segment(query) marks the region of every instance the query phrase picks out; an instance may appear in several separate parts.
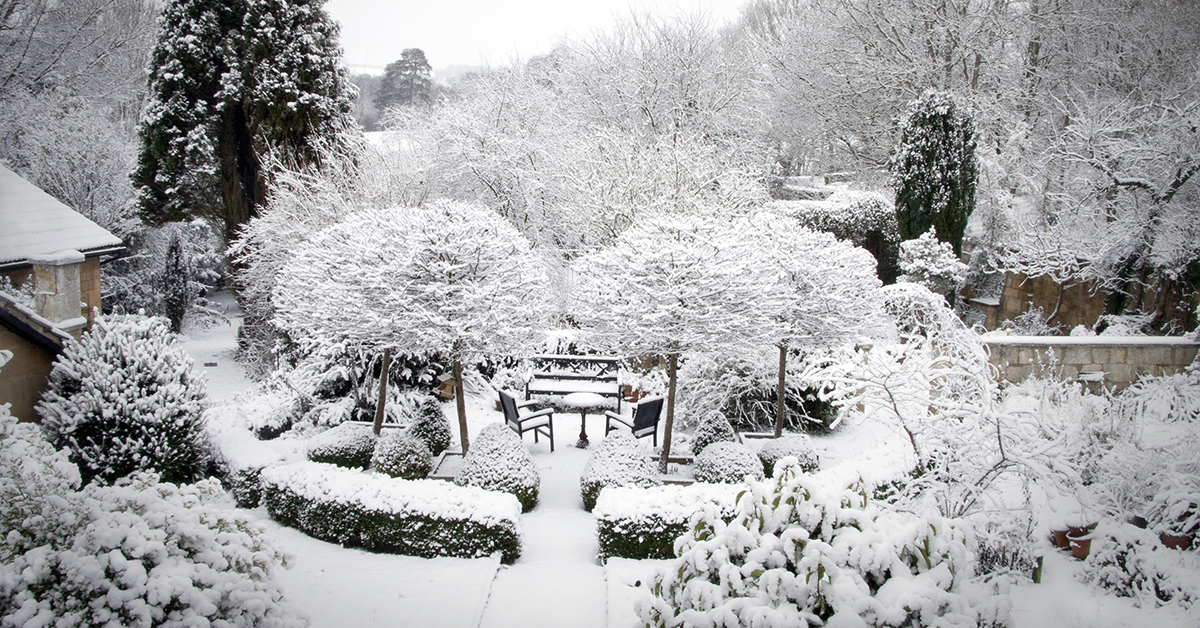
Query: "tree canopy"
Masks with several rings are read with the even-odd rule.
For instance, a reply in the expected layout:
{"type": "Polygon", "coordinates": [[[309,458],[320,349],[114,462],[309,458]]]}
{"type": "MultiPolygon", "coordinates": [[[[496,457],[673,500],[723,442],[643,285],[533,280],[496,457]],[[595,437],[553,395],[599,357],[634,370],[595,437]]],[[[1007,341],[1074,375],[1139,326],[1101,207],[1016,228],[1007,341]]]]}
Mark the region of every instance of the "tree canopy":
{"type": "Polygon", "coordinates": [[[379,83],[375,98],[375,107],[381,113],[394,106],[428,105],[432,99],[430,74],[431,68],[422,50],[418,48],[410,48],[402,51],[401,58],[387,65],[384,74],[379,83]]]}

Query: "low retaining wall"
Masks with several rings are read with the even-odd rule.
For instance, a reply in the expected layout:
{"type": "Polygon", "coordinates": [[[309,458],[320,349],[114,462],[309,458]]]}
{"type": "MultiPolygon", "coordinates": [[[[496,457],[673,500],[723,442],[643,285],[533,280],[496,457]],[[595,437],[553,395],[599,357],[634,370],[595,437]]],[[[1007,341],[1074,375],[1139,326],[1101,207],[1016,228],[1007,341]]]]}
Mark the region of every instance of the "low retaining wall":
{"type": "Polygon", "coordinates": [[[1107,388],[1118,390],[1128,386],[1143,375],[1168,375],[1180,372],[1196,359],[1200,343],[1193,339],[1174,337],[1105,337],[1101,336],[1033,337],[1008,336],[1004,337],[985,337],[984,341],[989,349],[991,363],[998,368],[1000,380],[1016,383],[1034,374],[1051,374],[1065,380],[1103,383],[1107,388]]]}

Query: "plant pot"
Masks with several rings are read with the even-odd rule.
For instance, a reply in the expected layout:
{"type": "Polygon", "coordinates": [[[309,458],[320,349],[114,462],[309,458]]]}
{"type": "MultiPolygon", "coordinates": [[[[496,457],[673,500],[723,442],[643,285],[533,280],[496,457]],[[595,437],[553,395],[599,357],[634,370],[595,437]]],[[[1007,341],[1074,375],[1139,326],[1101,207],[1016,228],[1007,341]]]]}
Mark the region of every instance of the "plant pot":
{"type": "Polygon", "coordinates": [[[1128,517],[1127,522],[1132,525],[1141,529],[1145,529],[1148,527],[1148,523],[1147,519],[1139,515],[1132,515],[1128,517]]]}
{"type": "Polygon", "coordinates": [[[1078,536],[1067,534],[1072,554],[1077,560],[1085,560],[1090,552],[1091,537],[1086,534],[1078,536]]]}
{"type": "Polygon", "coordinates": [[[1075,526],[1071,525],[1068,526],[1068,537],[1082,537],[1088,535],[1097,527],[1098,523],[1092,523],[1088,524],[1075,526]]]}
{"type": "Polygon", "coordinates": [[[1168,548],[1180,550],[1191,550],[1193,543],[1193,535],[1180,535],[1164,532],[1160,534],[1160,541],[1168,548]]]}
{"type": "Polygon", "coordinates": [[[1070,549],[1069,541],[1067,537],[1068,533],[1068,529],[1063,529],[1059,530],[1057,529],[1052,531],[1053,539],[1056,546],[1060,549],[1070,549]]]}

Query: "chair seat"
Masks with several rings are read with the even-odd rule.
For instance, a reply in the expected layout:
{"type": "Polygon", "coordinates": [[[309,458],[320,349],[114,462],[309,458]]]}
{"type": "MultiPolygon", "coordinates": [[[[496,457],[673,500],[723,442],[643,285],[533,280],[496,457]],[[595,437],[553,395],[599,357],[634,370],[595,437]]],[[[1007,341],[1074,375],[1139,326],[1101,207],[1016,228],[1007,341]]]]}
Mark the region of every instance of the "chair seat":
{"type": "Polygon", "coordinates": [[[551,415],[548,413],[538,415],[533,415],[526,417],[518,417],[517,421],[521,426],[524,429],[548,425],[551,421],[551,415]]]}

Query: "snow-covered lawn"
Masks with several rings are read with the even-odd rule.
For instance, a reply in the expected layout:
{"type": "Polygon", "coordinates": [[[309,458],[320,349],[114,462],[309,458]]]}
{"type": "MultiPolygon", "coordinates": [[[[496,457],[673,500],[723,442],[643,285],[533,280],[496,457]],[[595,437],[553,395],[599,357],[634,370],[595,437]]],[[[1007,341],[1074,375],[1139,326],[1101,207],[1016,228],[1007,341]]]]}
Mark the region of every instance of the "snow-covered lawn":
{"type": "MultiPolygon", "coordinates": [[[[646,594],[645,586],[665,561],[609,560],[605,566],[597,563],[596,518],[583,510],[578,481],[590,452],[572,448],[579,419],[576,413],[557,413],[558,443],[553,454],[546,443],[524,439],[542,478],[539,506],[522,516],[523,554],[513,565],[501,565],[497,559],[418,558],[370,553],[315,540],[295,530],[268,522],[280,545],[294,556],[289,569],[278,578],[291,601],[310,615],[314,628],[423,626],[476,628],[539,627],[629,628],[638,624],[633,602],[646,594]]],[[[1196,618],[1175,607],[1137,608],[1130,599],[1106,595],[1074,579],[1080,564],[1066,553],[1046,547],[1043,583],[1012,587],[1012,628],[1047,628],[1065,626],[1191,628],[1196,618]]],[[[904,466],[909,450],[902,435],[877,422],[844,424],[834,435],[814,438],[824,475],[850,478],[861,472],[885,475],[904,466]]],[[[208,375],[210,399],[226,413],[256,403],[246,395],[252,384],[234,358],[236,319],[230,323],[190,330],[186,347],[208,375]]],[[[469,430],[476,434],[483,425],[503,420],[490,398],[468,397],[469,430]]],[[[278,439],[268,443],[286,458],[302,457],[298,441],[278,439]]],[[[603,417],[588,416],[587,430],[594,447],[603,435],[603,417]]],[[[445,402],[447,417],[454,417],[453,402],[445,402]]],[[[264,508],[252,512],[268,520],[264,508]]]]}

